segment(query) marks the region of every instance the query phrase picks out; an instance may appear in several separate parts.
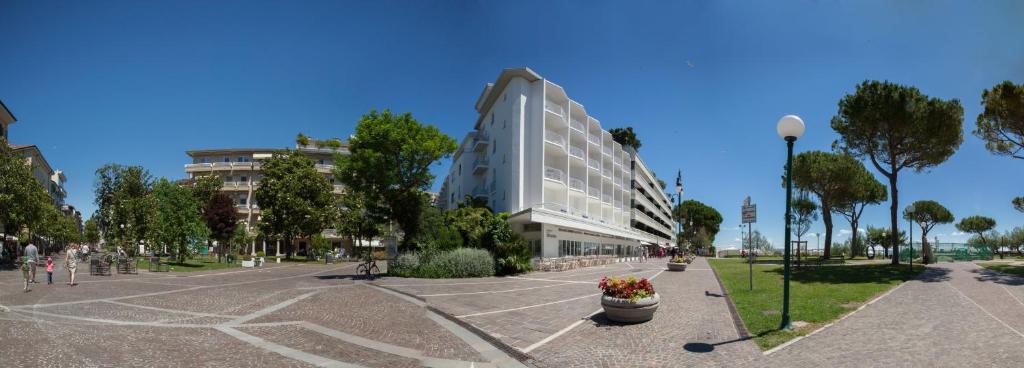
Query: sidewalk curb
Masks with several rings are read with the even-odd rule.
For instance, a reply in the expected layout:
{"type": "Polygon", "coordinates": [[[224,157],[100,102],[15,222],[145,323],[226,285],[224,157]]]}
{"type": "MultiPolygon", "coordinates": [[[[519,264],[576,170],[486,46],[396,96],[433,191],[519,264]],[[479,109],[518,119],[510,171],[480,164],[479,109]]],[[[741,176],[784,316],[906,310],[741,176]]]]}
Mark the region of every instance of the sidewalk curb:
{"type": "Polygon", "coordinates": [[[751,337],[748,331],[738,313],[734,303],[731,298],[727,290],[721,280],[715,268],[711,266],[709,261],[709,267],[712,271],[726,301],[736,330],[740,339],[748,339],[751,337]]]}

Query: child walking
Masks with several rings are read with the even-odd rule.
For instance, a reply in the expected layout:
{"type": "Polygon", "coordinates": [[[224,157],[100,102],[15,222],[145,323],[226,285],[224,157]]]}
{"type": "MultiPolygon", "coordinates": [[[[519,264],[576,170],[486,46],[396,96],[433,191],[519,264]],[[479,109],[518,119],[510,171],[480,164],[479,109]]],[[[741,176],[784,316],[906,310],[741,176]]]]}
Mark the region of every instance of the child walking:
{"type": "Polygon", "coordinates": [[[48,279],[47,284],[49,285],[53,283],[52,279],[53,279],[54,264],[52,258],[52,256],[48,256],[46,261],[47,281],[48,279]]]}

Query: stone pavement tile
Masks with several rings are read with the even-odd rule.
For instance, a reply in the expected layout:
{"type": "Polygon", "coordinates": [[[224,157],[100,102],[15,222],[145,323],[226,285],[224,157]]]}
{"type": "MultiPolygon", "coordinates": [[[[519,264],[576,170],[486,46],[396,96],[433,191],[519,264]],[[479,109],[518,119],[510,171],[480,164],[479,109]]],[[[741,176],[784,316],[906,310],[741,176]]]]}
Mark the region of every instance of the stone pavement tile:
{"type": "Polygon", "coordinates": [[[298,326],[275,326],[273,327],[252,327],[238,328],[242,331],[264,339],[271,342],[308,353],[340,361],[375,368],[383,368],[420,367],[418,360],[390,354],[366,348],[308,330],[298,326]]]}
{"type": "Polygon", "coordinates": [[[325,327],[369,339],[422,351],[425,356],[468,361],[484,361],[482,357],[462,340],[427,317],[425,308],[412,304],[394,296],[366,287],[350,287],[352,288],[329,289],[295,303],[273,313],[250,321],[254,323],[304,320],[325,327]]]}
{"type": "Polygon", "coordinates": [[[198,328],[157,328],[87,324],[38,322],[20,322],[0,320],[0,355],[3,359],[2,365],[6,367],[249,367],[309,367],[304,363],[289,359],[257,348],[212,329],[198,328]]]}
{"type": "MultiPolygon", "coordinates": [[[[33,313],[38,312],[69,317],[112,320],[131,322],[154,322],[164,320],[170,320],[194,317],[186,314],[176,313],[133,307],[102,302],[61,305],[28,309],[25,313],[33,313]]],[[[61,318],[38,313],[38,318],[45,319],[61,318]]]]}
{"type": "Polygon", "coordinates": [[[226,314],[242,314],[251,313],[289,298],[297,296],[308,292],[308,290],[301,290],[270,287],[260,290],[237,288],[208,288],[161,295],[124,299],[119,301],[124,303],[169,309],[183,310],[192,312],[226,314]]]}
{"type": "Polygon", "coordinates": [[[0,304],[9,306],[43,304],[60,303],[87,300],[128,296],[149,293],[183,289],[183,287],[148,284],[130,281],[113,283],[83,283],[73,287],[62,283],[53,285],[37,284],[32,286],[32,291],[27,293],[22,292],[21,288],[8,286],[0,291],[0,304]]]}
{"type": "MultiPolygon", "coordinates": [[[[574,329],[531,352],[540,367],[653,367],[695,366],[699,367],[736,366],[748,364],[761,354],[750,340],[740,340],[724,298],[716,297],[705,293],[722,295],[721,290],[711,271],[688,270],[684,272],[663,272],[652,282],[661,297],[661,303],[654,319],[645,323],[629,325],[611,323],[600,312],[574,329]],[[709,344],[712,350],[704,353],[686,351],[687,344],[709,344]]],[[[708,269],[707,261],[699,257],[690,268],[696,269],[708,269]]],[[[591,312],[600,309],[599,299],[595,298],[590,305],[591,312]]]]}
{"type": "Polygon", "coordinates": [[[1018,331],[1024,333],[1024,300],[1017,294],[1024,291],[1024,278],[999,273],[985,269],[970,262],[961,262],[957,263],[941,264],[935,266],[951,270],[949,283],[966,296],[983,307],[986,312],[990,313],[1018,331]]]}
{"type": "Polygon", "coordinates": [[[972,279],[972,274],[949,269],[963,267],[962,264],[930,266],[921,279],[910,281],[883,298],[830,327],[796,342],[768,356],[763,365],[771,367],[975,367],[1018,367],[1024,359],[1024,350],[1013,347],[1024,344],[1023,338],[985,313],[951,287],[949,280],[972,279]]]}

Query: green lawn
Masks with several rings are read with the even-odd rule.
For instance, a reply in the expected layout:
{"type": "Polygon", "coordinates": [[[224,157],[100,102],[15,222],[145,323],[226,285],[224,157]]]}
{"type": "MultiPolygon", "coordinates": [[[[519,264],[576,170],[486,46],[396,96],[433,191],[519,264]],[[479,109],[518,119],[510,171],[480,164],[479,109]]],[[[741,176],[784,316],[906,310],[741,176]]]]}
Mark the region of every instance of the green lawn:
{"type": "Polygon", "coordinates": [[[1013,265],[1005,263],[997,262],[992,262],[990,263],[978,263],[979,266],[995,271],[1024,277],[1024,265],[1013,265]]]}
{"type": "MultiPolygon", "coordinates": [[[[229,264],[222,262],[218,263],[216,257],[197,257],[186,261],[182,263],[177,263],[173,258],[162,257],[161,260],[168,263],[171,272],[187,272],[204,271],[240,267],[240,260],[236,260],[235,264],[229,264]]],[[[137,269],[144,270],[149,270],[149,257],[141,257],[137,269]]]]}
{"type": "Polygon", "coordinates": [[[793,271],[791,282],[790,316],[792,321],[808,322],[808,326],[790,331],[778,330],[781,319],[783,274],[781,266],[758,265],[753,268],[754,291],[749,290],[748,265],[737,259],[711,259],[710,263],[722,281],[749,333],[760,347],[766,350],[798,336],[804,335],[825,324],[855,309],[865,302],[923,271],[924,267],[916,265],[912,271],[909,266],[873,265],[859,265],[827,266],[793,271]]]}

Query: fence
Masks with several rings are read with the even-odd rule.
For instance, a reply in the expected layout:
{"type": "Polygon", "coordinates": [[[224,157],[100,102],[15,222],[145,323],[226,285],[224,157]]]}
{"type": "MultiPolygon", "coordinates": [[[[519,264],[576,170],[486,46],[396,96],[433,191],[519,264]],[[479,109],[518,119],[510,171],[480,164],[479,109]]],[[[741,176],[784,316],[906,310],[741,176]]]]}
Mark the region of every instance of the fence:
{"type": "MultiPolygon", "coordinates": [[[[961,243],[944,243],[928,242],[932,253],[930,259],[931,263],[942,261],[952,262],[957,261],[988,260],[993,260],[993,254],[991,248],[987,246],[961,243]]],[[[905,245],[900,247],[900,261],[905,262],[909,261],[911,255],[909,247],[905,245]]],[[[923,256],[921,243],[916,241],[913,245],[913,255],[914,259],[919,259],[923,256]]]]}

